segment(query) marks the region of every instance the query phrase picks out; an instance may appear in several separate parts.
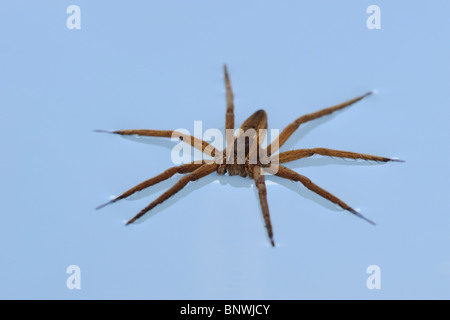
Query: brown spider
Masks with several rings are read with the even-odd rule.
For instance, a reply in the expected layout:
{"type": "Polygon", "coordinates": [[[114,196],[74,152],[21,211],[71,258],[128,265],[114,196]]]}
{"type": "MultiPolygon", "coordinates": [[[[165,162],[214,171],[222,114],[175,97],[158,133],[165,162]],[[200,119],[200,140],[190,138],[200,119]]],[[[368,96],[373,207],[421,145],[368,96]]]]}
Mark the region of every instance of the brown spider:
{"type": "MultiPolygon", "coordinates": [[[[158,175],[141,183],[108,202],[95,209],[99,209],[167,179],[176,174],[186,174],[174,185],[127,222],[127,225],[132,223],[156,206],[163,202],[186,186],[191,181],[195,181],[215,172],[221,175],[227,174],[253,178],[259,194],[260,203],[271,245],[275,246],[267,198],[264,170],[286,179],[301,183],[307,188],[344,209],[372,224],[376,224],[365,217],[338,198],[315,184],[306,177],[280,164],[316,155],[387,162],[400,160],[358,153],[321,148],[307,149],[301,149],[283,152],[275,156],[272,156],[298,128],[302,124],[342,109],[370,95],[372,91],[363,95],[337,105],[315,112],[301,116],[285,128],[278,137],[278,144],[273,143],[263,150],[267,158],[276,165],[276,169],[271,169],[258,158],[256,162],[250,160],[251,156],[255,151],[255,146],[261,147],[262,139],[258,132],[267,130],[267,116],[265,110],[258,110],[245,121],[240,128],[244,131],[251,129],[258,133],[257,135],[245,136],[238,133],[236,137],[227,135],[227,146],[224,150],[220,151],[207,142],[197,138],[171,130],[130,130],[106,131],[114,134],[162,137],[170,138],[174,136],[207,154],[213,156],[217,161],[209,161],[193,162],[170,168],[158,175]],[[241,144],[245,145],[244,163],[238,161],[238,155],[236,151],[241,144]]],[[[227,68],[224,64],[224,71],[226,91],[226,129],[234,130],[234,97],[227,68]]],[[[101,132],[106,132],[102,130],[95,130],[101,132]]]]}

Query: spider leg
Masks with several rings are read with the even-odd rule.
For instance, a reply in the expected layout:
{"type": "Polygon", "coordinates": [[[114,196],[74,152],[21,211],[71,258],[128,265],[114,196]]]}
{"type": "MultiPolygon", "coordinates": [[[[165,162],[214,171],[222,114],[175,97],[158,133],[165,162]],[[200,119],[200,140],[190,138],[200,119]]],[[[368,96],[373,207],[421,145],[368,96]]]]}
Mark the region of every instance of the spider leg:
{"type": "Polygon", "coordinates": [[[146,207],[140,211],[137,215],[127,222],[127,225],[131,224],[157,205],[162,203],[173,195],[175,194],[185,187],[190,181],[194,181],[206,176],[214,172],[218,168],[218,164],[212,163],[214,164],[205,164],[200,167],[196,169],[188,175],[183,176],[177,183],[165,192],[155,200],[146,207]]]}
{"type": "Polygon", "coordinates": [[[395,162],[404,162],[398,159],[364,154],[360,153],[351,152],[322,148],[315,148],[313,149],[301,149],[283,152],[278,155],[279,163],[284,163],[312,156],[318,154],[324,156],[336,157],[354,159],[359,159],[375,161],[386,162],[392,161],[395,162]]]}
{"type": "Polygon", "coordinates": [[[172,130],[156,130],[138,129],[136,130],[120,130],[116,131],[96,130],[93,131],[97,132],[104,132],[122,135],[133,135],[144,136],[163,137],[168,138],[177,137],[181,140],[189,144],[193,147],[213,157],[220,152],[218,150],[207,142],[201,139],[185,134],[172,130]]]}
{"type": "Polygon", "coordinates": [[[272,145],[267,146],[267,154],[269,155],[279,149],[298,128],[302,124],[307,122],[321,117],[332,113],[338,110],[340,110],[357,102],[373,93],[369,92],[365,94],[337,105],[327,108],[308,114],[302,116],[298,118],[293,122],[283,129],[281,133],[278,138],[278,146],[272,149],[272,145]]]}
{"type": "Polygon", "coordinates": [[[269,238],[273,247],[276,245],[273,238],[273,231],[271,223],[267,198],[267,193],[264,173],[262,168],[258,166],[253,166],[253,176],[255,183],[256,188],[257,186],[259,197],[260,203],[267,230],[269,238]]]}
{"type": "Polygon", "coordinates": [[[225,129],[233,129],[234,131],[234,97],[228,72],[227,66],[225,63],[224,68],[225,83],[226,91],[226,124],[225,129]]]}
{"type": "MultiPolygon", "coordinates": [[[[225,129],[226,147],[223,151],[225,156],[230,159],[234,143],[233,142],[235,138],[234,135],[234,122],[235,118],[234,113],[234,96],[228,71],[227,65],[224,63],[224,73],[226,93],[226,106],[225,125],[225,129]]],[[[223,173],[223,168],[219,170],[223,173]]]]}
{"type": "Polygon", "coordinates": [[[180,165],[181,166],[172,167],[166,170],[162,173],[141,183],[130,189],[125,192],[119,196],[97,207],[96,210],[100,209],[110,204],[117,202],[117,201],[128,197],[133,194],[137,192],[145,189],[160,182],[168,179],[177,173],[189,173],[193,171],[202,166],[205,162],[197,164],[195,163],[191,163],[180,165]]]}
{"type": "Polygon", "coordinates": [[[309,179],[286,167],[280,165],[276,174],[277,176],[294,181],[302,183],[305,187],[326,199],[338,205],[345,210],[350,212],[368,222],[374,225],[376,224],[365,217],[349,206],[344,202],[338,198],[327,191],[321,188],[315,184],[309,179]]]}

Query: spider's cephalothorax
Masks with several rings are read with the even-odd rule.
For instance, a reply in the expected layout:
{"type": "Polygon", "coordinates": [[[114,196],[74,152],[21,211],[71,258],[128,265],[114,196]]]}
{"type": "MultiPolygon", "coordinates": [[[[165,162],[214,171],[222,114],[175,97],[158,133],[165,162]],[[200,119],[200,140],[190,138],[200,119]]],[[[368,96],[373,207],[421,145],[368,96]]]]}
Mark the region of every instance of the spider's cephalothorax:
{"type": "MultiPolygon", "coordinates": [[[[258,110],[243,123],[236,137],[227,137],[227,147],[222,151],[218,150],[207,142],[194,137],[171,130],[122,130],[110,132],[114,134],[165,137],[178,137],[186,143],[217,159],[213,163],[204,161],[201,163],[193,162],[170,168],[158,175],[137,185],[110,201],[98,207],[98,209],[124,198],[167,179],[176,174],[185,174],[177,183],[133,217],[127,224],[131,224],[157,205],[163,202],[186,186],[190,181],[194,181],[213,173],[235,175],[252,178],[258,191],[260,203],[268,234],[271,244],[275,245],[269,212],[264,171],[268,170],[277,176],[303,184],[305,187],[355,215],[373,224],[373,222],[365,217],[341,200],[327,191],[319,187],[306,177],[280,164],[316,155],[387,162],[401,160],[352,152],[321,148],[291,150],[272,156],[302,124],[342,109],[366,97],[373,92],[369,92],[363,95],[334,106],[301,116],[285,128],[276,140],[276,144],[272,143],[265,149],[261,146],[267,126],[267,113],[263,110],[258,110]],[[267,163],[275,164],[276,170],[270,169],[267,163]]],[[[224,65],[226,93],[226,130],[234,130],[234,98],[227,69],[224,65]]]]}
{"type": "Polygon", "coordinates": [[[253,165],[261,165],[260,140],[264,138],[264,135],[267,129],[267,113],[263,110],[259,110],[254,113],[242,124],[234,141],[222,152],[220,164],[217,170],[218,174],[222,175],[228,172],[229,176],[238,175],[253,178],[253,165]]]}

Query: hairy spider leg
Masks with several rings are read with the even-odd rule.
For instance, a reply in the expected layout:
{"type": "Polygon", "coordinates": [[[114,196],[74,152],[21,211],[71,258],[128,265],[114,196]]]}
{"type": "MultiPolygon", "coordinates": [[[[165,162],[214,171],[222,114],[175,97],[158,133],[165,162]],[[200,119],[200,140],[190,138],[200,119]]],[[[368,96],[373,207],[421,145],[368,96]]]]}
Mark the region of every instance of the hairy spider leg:
{"type": "Polygon", "coordinates": [[[322,148],[314,148],[312,149],[300,149],[283,152],[278,155],[279,163],[284,163],[312,156],[316,154],[324,156],[345,158],[352,159],[359,159],[371,161],[386,162],[392,161],[393,162],[405,162],[402,160],[393,158],[389,158],[359,153],[344,151],[322,148]]]}
{"type": "Polygon", "coordinates": [[[207,142],[201,139],[194,137],[190,135],[181,133],[177,131],[171,130],[156,130],[139,129],[135,130],[119,130],[115,131],[97,130],[93,130],[96,132],[103,132],[115,134],[128,136],[135,135],[142,136],[163,137],[167,138],[178,137],[180,140],[189,144],[193,147],[213,157],[220,153],[217,149],[207,142]]]}
{"type": "Polygon", "coordinates": [[[225,129],[233,129],[234,131],[234,97],[228,72],[227,66],[225,63],[224,68],[225,85],[226,89],[226,122],[225,129]]]}
{"type": "Polygon", "coordinates": [[[155,200],[146,207],[140,211],[137,215],[127,222],[127,225],[131,224],[157,205],[162,203],[185,187],[190,181],[195,181],[208,175],[214,172],[218,168],[218,164],[212,163],[214,164],[205,164],[195,170],[189,174],[184,176],[174,185],[155,200]]]}
{"type": "Polygon", "coordinates": [[[273,238],[273,230],[270,217],[268,204],[267,197],[267,193],[264,174],[263,169],[259,166],[253,166],[253,178],[255,182],[255,186],[257,187],[262,212],[269,238],[273,247],[276,245],[273,238]]]}
{"type": "Polygon", "coordinates": [[[189,173],[197,169],[206,163],[203,160],[203,163],[191,163],[185,164],[178,166],[169,168],[160,174],[145,181],[139,184],[128,190],[119,196],[97,207],[96,210],[100,209],[110,204],[117,202],[117,201],[128,197],[137,192],[145,189],[158,183],[168,179],[175,174],[180,174],[189,173]]]}

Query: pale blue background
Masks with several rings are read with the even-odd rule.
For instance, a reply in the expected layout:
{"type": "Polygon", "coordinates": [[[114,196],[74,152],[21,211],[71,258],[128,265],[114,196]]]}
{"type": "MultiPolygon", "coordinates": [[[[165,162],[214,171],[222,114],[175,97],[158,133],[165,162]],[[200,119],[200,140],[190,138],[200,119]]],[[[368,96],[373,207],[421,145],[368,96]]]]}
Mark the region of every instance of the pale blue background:
{"type": "Polygon", "coordinates": [[[449,124],[449,44],[448,1],[415,2],[395,1],[149,1],[9,1],[0,2],[0,189],[2,221],[0,225],[0,298],[19,298],[280,299],[321,298],[450,298],[449,124]],[[304,127],[282,148],[325,147],[402,158],[406,163],[374,164],[316,157],[288,165],[377,221],[376,228],[326,202],[297,184],[269,178],[268,195],[277,248],[270,248],[252,182],[238,177],[219,177],[215,174],[199,182],[193,183],[140,224],[124,228],[125,222],[177,179],[171,179],[147,193],[96,212],[95,207],[139,182],[157,174],[172,165],[170,157],[171,141],[154,139],[138,140],[97,133],[93,129],[153,128],[158,129],[193,128],[193,120],[202,120],[204,128],[223,128],[225,109],[222,64],[228,62],[236,98],[236,124],[261,107],[267,110],[270,128],[281,129],[299,115],[338,103],[375,88],[379,93],[347,110],[304,127]],[[66,288],[66,267],[72,264],[81,266],[83,289],[71,291],[66,288]],[[373,3],[381,6],[382,30],[366,29],[366,8],[373,3]],[[66,9],[71,3],[81,6],[82,30],[66,29],[66,9]],[[381,266],[381,290],[366,289],[366,268],[373,264],[381,266]]]}

